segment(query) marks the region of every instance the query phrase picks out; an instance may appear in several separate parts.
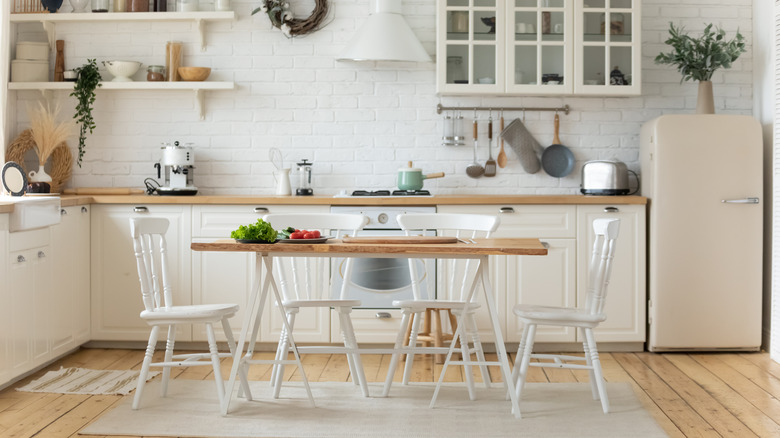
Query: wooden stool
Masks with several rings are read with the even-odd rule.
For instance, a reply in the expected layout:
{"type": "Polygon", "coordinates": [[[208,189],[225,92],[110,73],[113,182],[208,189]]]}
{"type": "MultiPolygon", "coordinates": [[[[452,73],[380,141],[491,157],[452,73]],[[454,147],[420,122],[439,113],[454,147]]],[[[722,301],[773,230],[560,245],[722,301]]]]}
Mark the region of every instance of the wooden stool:
{"type": "MultiPolygon", "coordinates": [[[[435,347],[445,347],[444,341],[451,341],[455,332],[457,331],[457,319],[452,313],[451,309],[430,308],[426,308],[421,329],[417,336],[417,341],[422,343],[424,347],[429,347],[432,342],[435,347]],[[452,328],[452,333],[443,333],[440,312],[446,312],[452,328]]],[[[409,345],[413,323],[413,318],[410,319],[405,335],[404,346],[409,345]]],[[[444,354],[435,354],[434,360],[436,364],[442,364],[444,361],[444,354]]],[[[402,355],[401,360],[405,360],[407,355],[402,355]]]]}

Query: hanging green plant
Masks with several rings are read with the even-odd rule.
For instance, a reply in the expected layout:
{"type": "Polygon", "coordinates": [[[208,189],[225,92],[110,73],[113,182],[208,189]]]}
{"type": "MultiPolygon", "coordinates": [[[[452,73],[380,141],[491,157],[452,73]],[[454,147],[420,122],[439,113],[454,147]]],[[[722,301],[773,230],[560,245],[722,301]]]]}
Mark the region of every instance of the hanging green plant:
{"type": "Polygon", "coordinates": [[[92,113],[93,107],[95,100],[95,89],[101,85],[101,77],[95,59],[88,59],[88,63],[75,69],[77,76],[73,92],[69,95],[77,98],[76,112],[74,118],[80,126],[77,165],[81,167],[82,159],[85,152],[85,143],[87,131],[91,134],[95,128],[95,124],[92,113]]]}
{"type": "Polygon", "coordinates": [[[670,22],[669,38],[664,42],[674,50],[668,53],[660,53],[655,59],[656,64],[667,64],[674,65],[682,75],[681,83],[688,80],[701,81],[710,81],[714,72],[720,68],[730,68],[733,62],[746,50],[743,36],[737,31],[734,39],[726,42],[725,37],[726,32],[720,28],[712,31],[713,24],[707,25],[700,37],[694,38],[685,33],[683,26],[676,27],[670,22]]]}

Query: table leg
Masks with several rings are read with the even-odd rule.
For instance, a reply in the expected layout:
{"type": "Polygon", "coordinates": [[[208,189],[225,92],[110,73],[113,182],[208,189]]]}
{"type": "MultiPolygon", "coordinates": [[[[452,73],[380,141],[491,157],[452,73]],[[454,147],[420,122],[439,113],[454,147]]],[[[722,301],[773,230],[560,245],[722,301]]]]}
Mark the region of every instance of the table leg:
{"type": "MultiPolygon", "coordinates": [[[[493,328],[498,358],[505,387],[511,387],[511,372],[506,349],[500,324],[496,306],[493,296],[492,286],[489,277],[489,256],[485,255],[480,258],[480,263],[478,269],[478,274],[481,278],[487,306],[493,328]]],[[[510,395],[513,415],[517,418],[521,418],[518,398],[516,393],[512,390],[508,391],[510,395]]]]}

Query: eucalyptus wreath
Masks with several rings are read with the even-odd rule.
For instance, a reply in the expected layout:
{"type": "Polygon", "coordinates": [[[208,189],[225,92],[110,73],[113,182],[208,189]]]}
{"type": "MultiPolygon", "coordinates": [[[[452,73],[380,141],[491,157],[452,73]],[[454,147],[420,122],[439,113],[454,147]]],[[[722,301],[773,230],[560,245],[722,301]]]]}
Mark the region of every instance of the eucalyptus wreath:
{"type": "Polygon", "coordinates": [[[327,0],[315,0],[315,6],[310,16],[304,19],[295,18],[290,10],[290,4],[288,0],[262,0],[261,6],[252,10],[252,15],[261,12],[267,15],[273,26],[281,30],[285,36],[290,37],[307,34],[318,30],[323,26],[322,23],[328,13],[329,7],[327,0]]]}
{"type": "Polygon", "coordinates": [[[101,85],[101,77],[95,59],[88,59],[88,62],[82,66],[75,69],[77,76],[73,92],[69,95],[77,98],[76,112],[74,116],[80,126],[77,164],[81,167],[82,159],[85,152],[85,142],[87,131],[91,134],[95,128],[95,124],[92,113],[93,106],[95,99],[95,95],[94,90],[101,85]]]}
{"type": "Polygon", "coordinates": [[[668,53],[660,53],[655,59],[656,64],[666,64],[675,65],[682,76],[681,83],[688,80],[703,81],[710,81],[714,72],[720,68],[730,68],[732,63],[745,51],[745,40],[738,30],[733,40],[725,40],[725,31],[719,27],[712,31],[713,24],[707,25],[700,37],[694,38],[685,33],[682,26],[676,28],[673,23],[670,23],[669,38],[664,42],[674,49],[668,53]]]}

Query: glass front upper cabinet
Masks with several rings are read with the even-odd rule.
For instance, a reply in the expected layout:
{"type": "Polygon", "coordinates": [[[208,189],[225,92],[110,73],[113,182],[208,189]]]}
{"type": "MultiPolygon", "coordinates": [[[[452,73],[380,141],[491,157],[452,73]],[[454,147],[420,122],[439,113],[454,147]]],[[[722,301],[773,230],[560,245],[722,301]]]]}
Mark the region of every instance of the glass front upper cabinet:
{"type": "Polygon", "coordinates": [[[581,95],[639,95],[641,90],[640,45],[640,0],[587,0],[587,4],[581,0],[437,0],[437,91],[441,94],[581,95]]]}
{"type": "Polygon", "coordinates": [[[639,95],[641,91],[641,44],[640,39],[641,31],[640,0],[588,0],[584,2],[575,0],[575,23],[574,28],[575,42],[575,93],[580,94],[615,95],[639,95]]]}
{"type": "Polygon", "coordinates": [[[437,92],[445,94],[495,94],[504,92],[505,70],[504,64],[505,30],[505,0],[437,0],[437,30],[437,92]]]}

